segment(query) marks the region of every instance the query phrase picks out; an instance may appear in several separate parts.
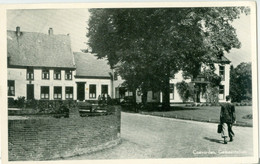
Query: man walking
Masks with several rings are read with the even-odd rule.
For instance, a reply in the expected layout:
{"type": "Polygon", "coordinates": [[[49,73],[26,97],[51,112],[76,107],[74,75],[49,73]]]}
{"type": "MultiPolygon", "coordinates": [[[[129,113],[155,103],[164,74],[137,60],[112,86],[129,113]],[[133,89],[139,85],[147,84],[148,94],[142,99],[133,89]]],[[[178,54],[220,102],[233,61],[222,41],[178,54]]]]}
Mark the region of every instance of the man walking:
{"type": "Polygon", "coordinates": [[[224,144],[227,144],[227,139],[229,136],[231,142],[233,141],[234,133],[232,129],[232,124],[236,122],[235,109],[234,105],[232,103],[231,105],[231,100],[230,96],[226,96],[226,103],[223,103],[221,106],[220,118],[220,122],[222,126],[222,132],[221,134],[224,139],[224,144]]]}

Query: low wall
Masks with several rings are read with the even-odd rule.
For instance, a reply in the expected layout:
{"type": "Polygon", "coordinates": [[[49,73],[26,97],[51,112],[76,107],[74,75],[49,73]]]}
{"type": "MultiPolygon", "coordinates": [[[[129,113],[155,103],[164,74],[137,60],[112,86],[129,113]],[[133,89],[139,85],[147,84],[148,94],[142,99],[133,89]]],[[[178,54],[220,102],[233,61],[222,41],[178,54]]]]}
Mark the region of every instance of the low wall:
{"type": "Polygon", "coordinates": [[[80,117],[76,108],[70,111],[70,118],[59,118],[35,116],[29,116],[28,119],[22,120],[8,120],[8,139],[9,161],[39,160],[44,160],[59,159],[65,157],[83,154],[95,151],[115,145],[120,142],[120,120],[121,114],[119,106],[115,106],[113,114],[104,116],[86,117],[80,117]]]}

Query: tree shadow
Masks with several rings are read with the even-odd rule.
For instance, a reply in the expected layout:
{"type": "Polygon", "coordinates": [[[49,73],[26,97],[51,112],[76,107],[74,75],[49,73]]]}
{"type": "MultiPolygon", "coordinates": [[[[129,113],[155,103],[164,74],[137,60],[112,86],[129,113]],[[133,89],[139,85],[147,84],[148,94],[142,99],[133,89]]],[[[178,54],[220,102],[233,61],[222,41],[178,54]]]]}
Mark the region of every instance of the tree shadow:
{"type": "Polygon", "coordinates": [[[219,143],[223,144],[225,142],[223,140],[215,139],[210,138],[206,137],[203,138],[211,142],[219,143]]]}

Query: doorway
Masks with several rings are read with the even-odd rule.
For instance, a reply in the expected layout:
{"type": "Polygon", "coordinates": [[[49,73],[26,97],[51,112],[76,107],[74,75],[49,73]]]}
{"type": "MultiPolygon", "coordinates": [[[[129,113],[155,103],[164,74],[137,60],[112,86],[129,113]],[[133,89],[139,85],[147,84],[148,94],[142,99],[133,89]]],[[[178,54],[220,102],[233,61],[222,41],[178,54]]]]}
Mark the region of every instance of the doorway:
{"type": "Polygon", "coordinates": [[[81,101],[85,100],[85,82],[78,82],[77,85],[77,100],[81,101]]]}
{"type": "Polygon", "coordinates": [[[27,100],[30,100],[34,99],[34,84],[27,84],[27,100]]]}

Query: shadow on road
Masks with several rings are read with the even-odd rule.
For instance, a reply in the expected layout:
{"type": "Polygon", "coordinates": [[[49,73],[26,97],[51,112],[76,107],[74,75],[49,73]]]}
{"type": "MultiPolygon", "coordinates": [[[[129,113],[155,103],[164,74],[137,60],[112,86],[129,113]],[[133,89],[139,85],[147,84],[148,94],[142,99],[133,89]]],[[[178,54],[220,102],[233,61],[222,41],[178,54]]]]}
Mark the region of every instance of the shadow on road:
{"type": "Polygon", "coordinates": [[[218,139],[214,139],[206,137],[203,138],[209,141],[223,144],[223,141],[218,139]]]}

